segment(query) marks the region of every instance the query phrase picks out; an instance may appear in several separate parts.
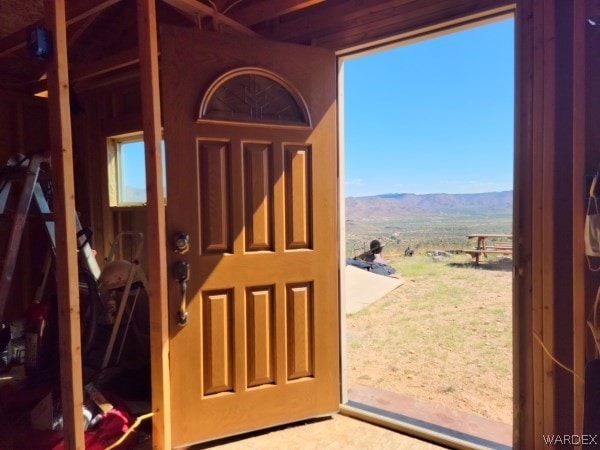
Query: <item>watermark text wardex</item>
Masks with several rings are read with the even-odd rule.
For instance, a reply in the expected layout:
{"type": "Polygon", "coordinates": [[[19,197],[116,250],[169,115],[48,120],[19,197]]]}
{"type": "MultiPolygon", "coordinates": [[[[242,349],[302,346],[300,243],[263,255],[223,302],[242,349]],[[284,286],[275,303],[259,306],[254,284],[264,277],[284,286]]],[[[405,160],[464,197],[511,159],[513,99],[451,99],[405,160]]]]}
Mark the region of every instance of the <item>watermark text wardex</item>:
{"type": "Polygon", "coordinates": [[[545,445],[550,446],[560,446],[583,445],[597,445],[600,440],[599,435],[585,434],[579,435],[543,435],[545,445]]]}

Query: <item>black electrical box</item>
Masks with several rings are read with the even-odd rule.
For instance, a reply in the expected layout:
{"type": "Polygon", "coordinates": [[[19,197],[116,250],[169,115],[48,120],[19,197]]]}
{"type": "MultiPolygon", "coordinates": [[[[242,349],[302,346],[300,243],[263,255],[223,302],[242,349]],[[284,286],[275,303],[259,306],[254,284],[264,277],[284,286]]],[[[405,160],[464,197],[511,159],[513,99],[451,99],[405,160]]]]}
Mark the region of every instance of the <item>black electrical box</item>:
{"type": "Polygon", "coordinates": [[[32,27],[28,34],[27,43],[29,54],[33,57],[40,59],[46,60],[51,57],[52,49],[52,43],[50,33],[48,30],[40,26],[32,27]]]}

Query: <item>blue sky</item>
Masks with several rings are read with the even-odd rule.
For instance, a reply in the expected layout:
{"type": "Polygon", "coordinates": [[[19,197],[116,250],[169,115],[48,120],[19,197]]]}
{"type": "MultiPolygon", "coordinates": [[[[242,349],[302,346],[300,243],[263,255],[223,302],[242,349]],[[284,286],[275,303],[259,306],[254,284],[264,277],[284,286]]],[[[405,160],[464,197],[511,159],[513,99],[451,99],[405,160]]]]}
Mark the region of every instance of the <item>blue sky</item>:
{"type": "Polygon", "coordinates": [[[514,86],[514,19],[508,19],[349,60],[344,63],[345,196],[363,196],[387,193],[472,193],[511,190],[513,186],[514,86]]]}

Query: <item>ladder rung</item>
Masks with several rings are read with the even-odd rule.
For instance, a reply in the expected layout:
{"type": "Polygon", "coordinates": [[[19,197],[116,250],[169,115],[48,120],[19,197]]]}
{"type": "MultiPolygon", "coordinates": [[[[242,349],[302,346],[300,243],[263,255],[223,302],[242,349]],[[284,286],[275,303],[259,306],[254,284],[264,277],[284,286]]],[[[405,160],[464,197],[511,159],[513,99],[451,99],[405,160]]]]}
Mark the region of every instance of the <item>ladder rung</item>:
{"type": "Polygon", "coordinates": [[[23,175],[27,172],[29,166],[6,166],[0,169],[0,176],[3,180],[12,181],[19,181],[23,179],[23,175]]]}
{"type": "MultiPolygon", "coordinates": [[[[54,217],[53,213],[30,213],[29,216],[34,218],[44,220],[42,221],[49,222],[54,221],[54,217]]],[[[0,215],[0,221],[4,222],[8,222],[12,221],[15,215],[15,211],[6,212],[0,215]]]]}

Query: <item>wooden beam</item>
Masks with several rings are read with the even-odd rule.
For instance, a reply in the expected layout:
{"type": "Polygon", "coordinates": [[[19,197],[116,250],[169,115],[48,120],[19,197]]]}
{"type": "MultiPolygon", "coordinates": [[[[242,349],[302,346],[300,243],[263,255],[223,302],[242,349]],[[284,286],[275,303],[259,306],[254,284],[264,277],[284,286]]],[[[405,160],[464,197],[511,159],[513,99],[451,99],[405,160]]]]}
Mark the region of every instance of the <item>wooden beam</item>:
{"type": "MultiPolygon", "coordinates": [[[[384,0],[378,1],[368,0],[366,4],[363,0],[348,0],[342,2],[335,0],[331,2],[325,2],[317,5],[310,10],[284,17],[279,22],[275,30],[269,38],[289,42],[304,42],[316,37],[320,38],[341,30],[351,30],[363,27],[365,23],[374,23],[383,18],[390,18],[409,14],[422,7],[420,3],[409,0],[384,0]]],[[[268,31],[269,24],[263,24],[255,28],[259,33],[268,31]]],[[[425,6],[430,8],[439,9],[438,4],[449,0],[440,0],[434,3],[425,6]]]]}
{"type": "MultiPolygon", "coordinates": [[[[553,220],[548,223],[549,229],[546,229],[546,208],[551,208],[548,195],[544,189],[552,189],[547,179],[548,159],[554,150],[547,126],[547,121],[551,119],[550,100],[546,103],[547,95],[551,96],[551,75],[546,76],[546,70],[551,70],[545,57],[552,58],[546,40],[548,34],[550,7],[545,8],[544,0],[530,0],[532,8],[532,52],[531,56],[532,98],[532,137],[531,146],[532,158],[529,177],[532,179],[531,256],[532,284],[531,288],[532,332],[546,347],[553,354],[554,348],[552,312],[543,310],[552,307],[552,279],[549,286],[543,286],[550,266],[543,260],[547,252],[547,240],[551,237],[553,220]]],[[[535,438],[533,449],[541,448],[538,437],[550,432],[554,426],[552,418],[554,414],[550,387],[553,383],[553,368],[549,363],[541,345],[534,338],[532,342],[533,410],[533,434],[535,438]]]]}
{"type": "Polygon", "coordinates": [[[169,316],[167,284],[166,228],[164,195],[162,182],[161,121],[156,13],[155,0],[137,0],[139,54],[140,60],[140,74],[147,188],[147,229],[146,233],[149,280],[151,370],[152,409],[154,414],[152,422],[152,432],[153,448],[167,449],[171,447],[170,373],[169,372],[169,316]]]}
{"type": "MultiPolygon", "coordinates": [[[[100,75],[106,74],[110,72],[136,65],[139,63],[139,53],[137,48],[133,48],[107,57],[95,62],[77,65],[71,63],[70,70],[70,81],[72,85],[83,82],[91,79],[100,75]]],[[[44,76],[42,79],[26,84],[27,89],[23,92],[34,93],[43,91],[47,89],[47,81],[44,76]]],[[[125,78],[130,79],[134,75],[126,75],[125,78]]],[[[0,75],[0,86],[2,79],[0,75]]]]}
{"type": "MultiPolygon", "coordinates": [[[[66,25],[69,26],[96,14],[121,1],[122,0],[106,0],[102,1],[94,0],[80,0],[69,3],[74,5],[73,9],[68,11],[66,25]]],[[[1,39],[0,40],[0,57],[8,55],[26,47],[27,35],[30,29],[34,26],[43,25],[43,21],[39,20],[1,39]]]]}
{"type": "MultiPolygon", "coordinates": [[[[585,173],[586,111],[586,63],[586,32],[584,24],[586,23],[586,2],[573,2],[573,131],[572,218],[573,240],[572,244],[573,252],[572,258],[573,266],[573,370],[582,376],[585,372],[586,338],[587,329],[586,324],[586,318],[587,310],[586,306],[585,277],[586,270],[584,250],[585,246],[582,232],[576,232],[584,229],[585,204],[582,192],[582,183],[585,173]]],[[[574,377],[573,381],[574,399],[573,397],[574,417],[573,435],[583,435],[584,384],[574,377]]]]}
{"type": "Polygon", "coordinates": [[[24,102],[27,103],[32,103],[39,99],[34,98],[29,91],[23,91],[2,87],[0,82],[0,96],[3,100],[16,101],[20,103],[24,102]]]}
{"type": "Polygon", "coordinates": [[[286,42],[305,43],[315,39],[320,42],[333,41],[336,34],[357,36],[350,40],[347,39],[326,47],[337,50],[356,44],[374,40],[386,35],[419,28],[434,20],[440,21],[462,16],[471,15],[507,6],[514,7],[514,0],[490,0],[485,2],[478,0],[439,0],[435,2],[422,2],[410,0],[335,0],[322,3],[308,10],[282,18],[275,30],[269,30],[269,24],[262,24],[253,29],[265,37],[286,42]]]}
{"type": "Polygon", "coordinates": [[[93,63],[89,63],[82,65],[72,65],[70,74],[73,82],[78,82],[116,70],[135,65],[139,62],[139,53],[137,48],[132,48],[116,54],[111,55],[93,63]]]}
{"type": "Polygon", "coordinates": [[[0,40],[0,58],[13,53],[21,49],[25,48],[27,39],[28,31],[32,26],[42,25],[42,20],[33,23],[26,28],[21,29],[14,32],[6,36],[0,40]]]}
{"type": "MultiPolygon", "coordinates": [[[[537,262],[534,272],[538,282],[534,285],[534,303],[538,317],[533,320],[541,320],[540,337],[551,354],[555,354],[555,317],[554,312],[556,299],[555,290],[555,247],[554,242],[555,226],[555,190],[554,179],[555,175],[556,131],[556,50],[555,42],[556,36],[556,0],[545,0],[537,3],[538,7],[533,16],[539,16],[539,39],[542,44],[538,47],[541,59],[535,69],[534,79],[541,83],[540,90],[541,99],[538,104],[541,109],[533,112],[539,116],[538,140],[534,148],[534,200],[535,220],[534,231],[539,230],[539,246],[534,257],[537,262]]],[[[543,386],[543,409],[539,411],[543,421],[542,434],[556,434],[556,365],[544,352],[542,348],[536,345],[536,352],[542,355],[543,363],[539,381],[543,386]]]]}
{"type": "Polygon", "coordinates": [[[70,1],[68,6],[73,6],[67,12],[67,25],[69,26],[75,23],[97,14],[114,5],[120,2],[121,0],[79,0],[75,1],[70,1]]]}
{"type": "Polygon", "coordinates": [[[255,0],[252,2],[241,2],[232,7],[230,13],[228,9],[223,13],[232,19],[248,27],[268,20],[324,2],[326,0],[280,0],[276,1],[270,0],[255,0]]]}
{"type": "MultiPolygon", "coordinates": [[[[394,47],[401,43],[413,43],[425,39],[429,39],[449,33],[470,28],[476,26],[480,26],[497,21],[514,17],[514,9],[512,5],[497,9],[449,18],[445,17],[432,18],[418,26],[399,31],[398,24],[390,24],[387,36],[374,39],[364,39],[365,35],[361,37],[348,34],[343,32],[335,35],[330,35],[323,39],[314,39],[314,44],[321,47],[338,49],[336,53],[340,56],[383,50],[394,47]]],[[[378,33],[385,33],[385,29],[379,28],[378,33]]]]}
{"type": "MultiPolygon", "coordinates": [[[[88,16],[82,23],[78,25],[76,31],[71,34],[68,38],[67,43],[67,47],[73,45],[85,32],[93,23],[96,19],[96,14],[88,16]]],[[[44,76],[37,81],[30,84],[29,87],[32,92],[36,93],[46,89],[46,76],[44,76]]]]}
{"type": "Polygon", "coordinates": [[[85,33],[92,24],[93,24],[96,19],[96,15],[93,15],[86,18],[85,20],[78,23],[72,27],[76,29],[68,36],[68,40],[67,44],[69,47],[76,43],[85,33]]]}
{"type": "Polygon", "coordinates": [[[82,408],[83,408],[83,396],[78,274],[73,158],[69,98],[69,90],[65,9],[65,0],[45,0],[45,12],[48,26],[53,37],[53,56],[48,65],[50,147],[52,162],[53,199],[54,218],[56,226],[56,268],[59,329],[60,379],[65,446],[66,449],[85,449],[82,408]]]}
{"type": "Polygon", "coordinates": [[[196,0],[163,0],[164,2],[185,13],[194,16],[211,16],[217,23],[221,23],[237,31],[252,37],[260,37],[260,35],[241,24],[220,13],[216,10],[196,0]]]}
{"type": "Polygon", "coordinates": [[[533,158],[532,154],[533,138],[533,80],[531,75],[534,69],[533,0],[524,0],[517,3],[517,9],[515,17],[515,75],[515,149],[514,210],[513,223],[515,275],[513,279],[513,423],[513,449],[534,449],[541,436],[536,433],[534,412],[536,408],[534,402],[536,384],[533,375],[533,339],[532,264],[532,193],[533,187],[532,172],[533,158]]]}

